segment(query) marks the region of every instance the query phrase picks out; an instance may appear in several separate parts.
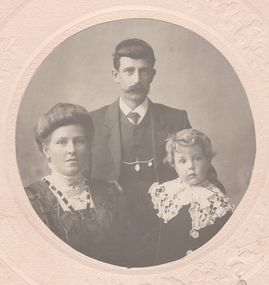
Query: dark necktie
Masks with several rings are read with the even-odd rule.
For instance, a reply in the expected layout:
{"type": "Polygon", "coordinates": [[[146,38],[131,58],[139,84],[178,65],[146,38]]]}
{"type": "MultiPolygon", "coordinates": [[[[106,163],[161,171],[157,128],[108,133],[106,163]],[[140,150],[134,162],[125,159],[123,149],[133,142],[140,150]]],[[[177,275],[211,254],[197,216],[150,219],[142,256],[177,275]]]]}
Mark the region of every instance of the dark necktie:
{"type": "Polygon", "coordinates": [[[137,113],[135,112],[131,112],[127,114],[127,117],[132,119],[134,127],[135,125],[136,127],[139,117],[141,116],[137,113]]]}

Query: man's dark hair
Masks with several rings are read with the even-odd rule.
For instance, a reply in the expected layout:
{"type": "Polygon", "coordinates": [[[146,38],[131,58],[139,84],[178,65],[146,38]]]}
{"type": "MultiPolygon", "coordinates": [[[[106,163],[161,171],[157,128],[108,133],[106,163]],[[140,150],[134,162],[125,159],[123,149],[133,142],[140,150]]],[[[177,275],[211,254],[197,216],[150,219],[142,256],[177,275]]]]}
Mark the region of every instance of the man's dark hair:
{"type": "Polygon", "coordinates": [[[119,71],[120,63],[120,58],[123,57],[128,57],[134,59],[146,59],[151,64],[153,69],[156,60],[154,54],[154,52],[151,46],[144,41],[143,40],[134,38],[135,39],[128,39],[123,41],[119,44],[116,46],[115,51],[113,55],[113,60],[114,68],[119,71]]]}

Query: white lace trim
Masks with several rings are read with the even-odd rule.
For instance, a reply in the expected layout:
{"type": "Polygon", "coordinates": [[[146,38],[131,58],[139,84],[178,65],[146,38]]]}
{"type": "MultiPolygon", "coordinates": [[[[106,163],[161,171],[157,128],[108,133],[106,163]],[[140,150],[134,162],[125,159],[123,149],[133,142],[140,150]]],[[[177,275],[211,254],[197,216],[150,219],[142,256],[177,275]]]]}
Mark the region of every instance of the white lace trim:
{"type": "Polygon", "coordinates": [[[222,217],[229,211],[233,212],[235,207],[229,200],[229,198],[225,195],[216,187],[207,180],[199,185],[189,185],[178,178],[177,179],[160,184],[156,182],[150,187],[149,192],[151,195],[154,208],[158,210],[157,216],[163,219],[165,224],[167,222],[177,215],[182,206],[190,204],[189,212],[192,220],[192,230],[196,231],[209,225],[213,225],[217,217],[222,217]]]}
{"type": "Polygon", "coordinates": [[[89,194],[90,192],[89,186],[85,184],[85,179],[82,177],[76,181],[80,181],[78,185],[71,186],[74,187],[78,187],[79,191],[77,191],[78,195],[68,196],[70,185],[68,185],[64,182],[68,182],[64,179],[61,179],[57,180],[56,179],[57,183],[55,183],[55,176],[49,175],[43,178],[47,179],[50,182],[52,186],[53,186],[63,194],[63,196],[61,196],[56,192],[58,191],[52,191],[52,192],[56,197],[61,206],[64,211],[71,211],[69,207],[67,206],[71,205],[72,206],[74,210],[82,210],[87,208],[87,204],[90,203],[90,208],[94,207],[94,206],[91,199],[89,194]],[[66,204],[63,200],[64,197],[68,202],[68,204],[66,204]]]}

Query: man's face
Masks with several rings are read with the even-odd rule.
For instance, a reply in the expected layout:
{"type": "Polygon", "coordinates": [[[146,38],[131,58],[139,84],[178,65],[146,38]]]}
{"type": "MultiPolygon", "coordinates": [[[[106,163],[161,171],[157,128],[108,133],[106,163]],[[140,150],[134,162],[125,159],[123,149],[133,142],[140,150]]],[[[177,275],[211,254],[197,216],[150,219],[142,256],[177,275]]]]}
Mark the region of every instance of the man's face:
{"type": "Polygon", "coordinates": [[[150,84],[152,81],[156,73],[156,70],[152,68],[151,64],[145,59],[134,59],[127,57],[120,57],[120,63],[119,70],[112,69],[112,73],[114,78],[116,82],[120,84],[121,90],[121,97],[126,104],[132,108],[138,106],[144,101],[148,94],[150,88],[150,84]]]}

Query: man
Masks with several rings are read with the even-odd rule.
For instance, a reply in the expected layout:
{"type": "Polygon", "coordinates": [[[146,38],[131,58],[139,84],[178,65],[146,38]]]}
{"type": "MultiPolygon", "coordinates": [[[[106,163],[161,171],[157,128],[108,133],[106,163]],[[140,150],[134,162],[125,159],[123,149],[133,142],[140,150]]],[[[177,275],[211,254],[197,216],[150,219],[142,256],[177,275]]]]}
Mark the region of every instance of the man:
{"type": "MultiPolygon", "coordinates": [[[[169,134],[191,127],[187,115],[186,111],[172,108],[159,104],[152,103],[147,97],[152,82],[157,72],[154,68],[155,60],[153,49],[145,41],[138,39],[127,39],[119,44],[115,49],[112,74],[115,81],[119,84],[121,92],[118,100],[112,104],[104,107],[91,113],[95,126],[95,135],[92,152],[92,177],[106,180],[117,181],[122,188],[127,198],[127,214],[128,220],[126,238],[131,249],[126,254],[125,258],[126,266],[146,266],[153,265],[157,254],[157,243],[155,249],[150,240],[151,236],[156,236],[159,222],[156,212],[153,208],[148,191],[150,186],[156,181],[160,183],[177,178],[175,170],[169,166],[163,163],[165,152],[165,141],[169,134]]],[[[212,166],[207,179],[219,187],[224,189],[217,179],[215,171],[212,166]]]]}

